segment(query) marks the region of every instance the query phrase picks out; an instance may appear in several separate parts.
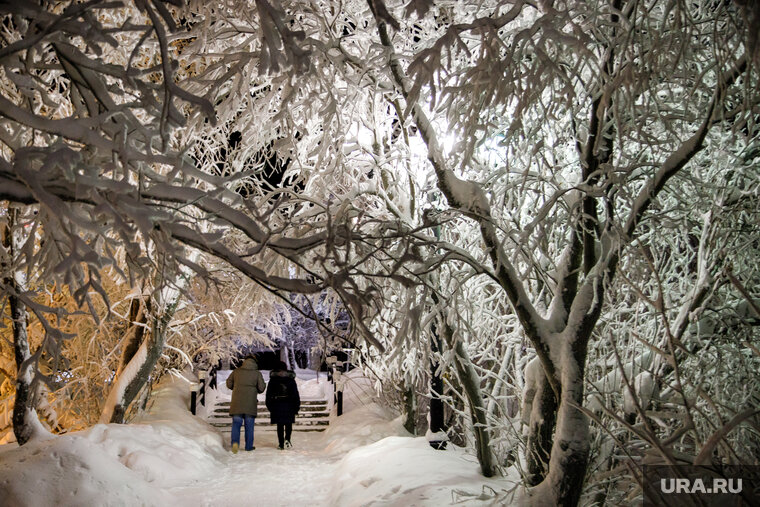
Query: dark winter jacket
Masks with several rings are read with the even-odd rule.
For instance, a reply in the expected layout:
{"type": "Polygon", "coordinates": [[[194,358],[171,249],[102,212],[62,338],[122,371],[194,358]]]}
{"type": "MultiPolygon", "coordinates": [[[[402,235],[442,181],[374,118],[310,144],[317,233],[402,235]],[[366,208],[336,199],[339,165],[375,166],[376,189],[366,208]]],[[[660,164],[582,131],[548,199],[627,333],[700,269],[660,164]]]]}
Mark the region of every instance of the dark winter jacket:
{"type": "Polygon", "coordinates": [[[232,372],[226,381],[226,386],[232,390],[232,397],[229,411],[231,415],[241,415],[245,414],[249,415],[256,416],[258,403],[256,394],[264,392],[265,388],[265,383],[263,377],[259,371],[256,361],[252,358],[246,358],[241,366],[232,372]]]}
{"type": "Polygon", "coordinates": [[[272,370],[267,388],[266,397],[266,405],[270,413],[272,424],[281,423],[286,424],[290,424],[294,423],[295,415],[300,409],[300,398],[295,378],[295,372],[288,370],[272,370]]]}

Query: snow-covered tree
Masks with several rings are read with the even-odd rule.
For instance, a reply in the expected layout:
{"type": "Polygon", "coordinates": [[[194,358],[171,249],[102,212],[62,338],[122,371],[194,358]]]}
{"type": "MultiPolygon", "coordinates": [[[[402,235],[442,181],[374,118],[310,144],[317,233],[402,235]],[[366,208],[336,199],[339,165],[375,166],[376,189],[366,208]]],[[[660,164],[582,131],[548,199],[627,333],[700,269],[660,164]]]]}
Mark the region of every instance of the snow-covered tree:
{"type": "MultiPolygon", "coordinates": [[[[350,339],[363,346],[360,361],[408,391],[420,387],[434,371],[447,374],[446,398],[476,449],[485,475],[494,475],[520,451],[530,502],[578,504],[589,460],[617,460],[593,446],[610,447],[587,417],[602,417],[620,432],[632,432],[631,419],[649,423],[647,409],[660,391],[670,402],[678,391],[684,418],[693,412],[678,364],[697,366],[696,350],[731,351],[751,368],[755,344],[706,348],[703,329],[725,326],[747,338],[756,312],[755,232],[731,229],[756,209],[759,10],[750,2],[597,0],[588,2],[283,1],[225,2],[138,0],[127,4],[4,4],[2,65],[0,198],[34,207],[41,225],[39,246],[23,258],[23,266],[70,290],[80,304],[92,306],[92,291],[108,299],[98,274],[107,266],[135,287],[160,275],[170,285],[155,284],[154,296],[184,277],[185,268],[207,277],[218,266],[197,253],[213,256],[270,294],[261,304],[290,300],[291,291],[316,295],[330,287],[350,314],[350,339]],[[526,434],[515,428],[519,401],[526,434]],[[732,308],[732,312],[707,312],[711,305],[732,308]],[[688,337],[694,337],[694,348],[678,346],[688,337]],[[721,243],[734,245],[734,259],[723,249],[721,243]]],[[[674,455],[656,440],[691,436],[698,446],[677,445],[700,462],[741,420],[710,436],[706,428],[726,418],[717,411],[681,427],[672,419],[635,436],[667,463],[674,455]]],[[[210,329],[203,320],[192,320],[201,354],[210,329]]],[[[187,300],[208,316],[223,310],[191,296],[187,300]]],[[[754,437],[737,431],[741,445],[747,447],[754,437]]],[[[754,395],[735,400],[738,408],[754,395]]]]}
{"type": "MultiPolygon", "coordinates": [[[[261,53],[236,53],[232,61],[272,71],[267,77],[257,76],[259,89],[228,94],[227,102],[244,106],[229,117],[236,131],[246,132],[258,103],[276,123],[268,138],[251,140],[248,154],[274,143],[281,159],[291,159],[287,173],[304,181],[304,192],[314,199],[313,208],[292,207],[289,224],[315,219],[331,223],[325,247],[306,257],[308,269],[331,280],[357,318],[351,322],[361,328],[389,311],[390,341],[376,336],[371,344],[386,344],[392,359],[421,366],[427,354],[413,352],[420,329],[432,329],[426,308],[445,314],[452,336],[450,347],[467,367],[463,342],[478,343],[472,336],[510,328],[516,317],[542,368],[530,376],[530,391],[539,394],[528,417],[528,473],[535,500],[578,502],[589,451],[584,410],[584,372],[589,344],[603,338],[594,332],[613,291],[618,264],[632,255],[631,245],[647,236],[649,213],[706,156],[725,151],[723,163],[751,163],[741,156],[755,141],[756,129],[751,111],[756,98],[755,48],[751,30],[757,13],[740,5],[609,2],[546,4],[439,4],[419,1],[408,7],[419,16],[400,16],[405,5],[375,2],[324,3],[318,12],[293,3],[257,5],[278,29],[267,32],[258,16],[214,26],[228,47],[247,40],[261,53]],[[461,282],[445,286],[421,276],[445,261],[474,277],[487,276],[501,288],[501,296],[492,300],[505,315],[498,327],[479,327],[467,305],[478,298],[460,299],[461,282]],[[416,197],[420,191],[430,202],[445,199],[450,209],[423,214],[416,197]],[[443,220],[452,223],[443,228],[446,244],[434,244],[429,230],[443,220]],[[415,290],[404,293],[417,283],[440,296],[438,304],[415,290]],[[409,337],[408,355],[401,341],[409,337]]],[[[496,358],[498,364],[514,365],[508,346],[496,358]]],[[[237,19],[233,8],[220,17],[237,19]]],[[[486,409],[474,402],[474,416],[486,409]]]]}
{"type": "Polygon", "coordinates": [[[532,502],[578,503],[589,455],[588,421],[584,412],[584,374],[589,344],[600,337],[594,333],[622,257],[647,227],[649,213],[670,190],[667,184],[685,173],[695,178],[694,167],[703,154],[723,148],[732,164],[757,135],[750,110],[757,99],[757,75],[752,66],[753,47],[747,44],[748,17],[739,6],[713,4],[677,6],[663,2],[617,2],[522,3],[489,7],[482,4],[459,10],[444,34],[409,59],[398,47],[404,48],[405,31],[378,2],[370,2],[377,24],[379,41],[388,53],[388,73],[424,140],[438,187],[450,206],[468,218],[479,233],[491,261],[490,269],[508,297],[524,333],[533,345],[543,371],[535,380],[544,399],[535,400],[530,425],[528,457],[548,455],[548,467],[529,466],[532,502]],[[454,131],[461,148],[448,153],[443,138],[454,131]],[[727,150],[725,132],[734,132],[734,142],[727,150]]]}
{"type": "Polygon", "coordinates": [[[11,332],[10,341],[15,362],[14,381],[13,428],[16,439],[22,445],[35,436],[46,433],[37,417],[37,406],[41,403],[38,398],[39,378],[36,378],[36,360],[43,348],[44,342],[32,345],[29,334],[29,317],[27,309],[30,293],[29,289],[31,273],[23,269],[23,255],[35,241],[34,234],[29,234],[26,227],[30,225],[30,213],[23,208],[9,207],[3,210],[2,239],[2,284],[6,296],[3,302],[8,309],[8,319],[11,332]]]}

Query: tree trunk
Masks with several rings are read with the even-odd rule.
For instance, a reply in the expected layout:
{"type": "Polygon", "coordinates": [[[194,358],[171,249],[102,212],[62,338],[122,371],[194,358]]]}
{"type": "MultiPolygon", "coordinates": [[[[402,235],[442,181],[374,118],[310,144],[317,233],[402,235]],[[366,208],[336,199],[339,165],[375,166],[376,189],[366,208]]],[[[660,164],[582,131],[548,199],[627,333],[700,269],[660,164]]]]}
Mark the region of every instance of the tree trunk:
{"type": "MultiPolygon", "coordinates": [[[[429,429],[432,434],[446,431],[444,419],[444,405],[441,397],[443,393],[444,385],[440,370],[440,363],[434,356],[440,352],[441,346],[440,339],[437,333],[434,325],[432,331],[430,373],[431,377],[430,382],[430,393],[431,397],[429,407],[429,429]]],[[[445,448],[445,440],[442,444],[438,444],[441,448],[445,448]]]]}
{"type": "Polygon", "coordinates": [[[144,343],[151,340],[146,338],[147,311],[143,309],[139,298],[135,298],[131,301],[129,316],[130,326],[127,331],[127,335],[118,368],[114,378],[114,383],[107,399],[100,422],[116,423],[120,424],[125,422],[126,411],[136,395],[147,380],[147,374],[143,381],[139,372],[141,368],[139,363],[149,355],[148,351],[153,345],[144,343]],[[107,413],[111,414],[106,418],[107,413]]]}
{"type": "Polygon", "coordinates": [[[176,304],[165,311],[161,317],[155,320],[151,330],[120,375],[115,378],[101,418],[99,422],[124,423],[127,410],[148,380],[163,350],[167,325],[173,315],[176,304]]]}
{"type": "Polygon", "coordinates": [[[404,400],[404,412],[405,416],[404,427],[410,434],[416,435],[416,416],[417,412],[416,407],[416,398],[415,391],[413,386],[407,386],[404,390],[403,396],[404,400]]]}
{"type": "Polygon", "coordinates": [[[513,347],[509,346],[503,356],[503,357],[495,379],[491,389],[491,393],[487,408],[489,417],[495,416],[497,407],[508,410],[507,407],[500,407],[500,403],[499,401],[503,396],[506,380],[509,375],[508,370],[511,365],[513,352],[513,347]]]}
{"type": "Polygon", "coordinates": [[[158,359],[163,348],[164,336],[155,334],[156,327],[154,324],[154,329],[143,341],[138,349],[120,374],[115,377],[100,420],[101,423],[124,423],[128,408],[140,390],[144,386],[158,359]]]}
{"type": "Polygon", "coordinates": [[[144,338],[147,324],[147,315],[149,308],[144,310],[141,304],[140,298],[133,298],[130,305],[129,316],[129,326],[127,329],[125,341],[118,369],[115,376],[119,376],[126,367],[137,352],[144,338]]]}
{"type": "Polygon", "coordinates": [[[291,342],[287,347],[287,349],[288,359],[290,363],[289,368],[294,371],[295,371],[298,366],[296,360],[294,348],[291,342]]]}
{"type": "MultiPolygon", "coordinates": [[[[173,286],[166,286],[158,292],[156,301],[148,307],[157,309],[158,316],[154,316],[151,332],[145,336],[137,349],[119,374],[115,376],[109,395],[100,418],[100,423],[123,423],[126,414],[129,407],[148,380],[163,350],[166,331],[178,305],[181,297],[181,288],[185,286],[189,278],[187,274],[181,273],[173,286]]],[[[190,260],[194,263],[198,255],[194,253],[190,260]]]]}
{"type": "Polygon", "coordinates": [[[531,411],[527,414],[529,422],[527,440],[526,458],[528,475],[527,480],[528,485],[533,486],[537,485],[544,480],[548,471],[548,466],[552,448],[552,438],[556,421],[557,411],[557,400],[542,368],[537,364],[540,371],[536,378],[535,392],[531,401],[531,411]]]}
{"type": "Polygon", "coordinates": [[[543,481],[529,492],[530,504],[540,506],[548,505],[567,506],[576,506],[579,502],[589,458],[588,419],[578,408],[583,404],[583,379],[585,363],[585,340],[577,338],[575,342],[584,345],[575,347],[565,346],[562,351],[561,386],[560,402],[557,408],[557,421],[553,445],[551,449],[548,473],[543,481]]]}
{"type": "Polygon", "coordinates": [[[3,282],[10,290],[8,296],[12,326],[14,355],[16,366],[15,396],[12,419],[14,434],[19,445],[23,445],[29,441],[41,427],[38,418],[34,405],[32,385],[34,379],[35,361],[31,354],[27,330],[28,321],[26,307],[18,295],[24,288],[23,272],[17,271],[12,265],[16,254],[22,247],[18,233],[12,229],[18,222],[19,210],[14,208],[8,208],[8,224],[3,229],[3,245],[6,250],[9,265],[3,267],[10,273],[3,282]]]}
{"type": "Polygon", "coordinates": [[[286,364],[287,367],[289,359],[288,356],[288,350],[287,343],[284,341],[281,342],[281,347],[279,351],[279,360],[286,364]]]}
{"type": "MultiPolygon", "coordinates": [[[[461,340],[455,338],[453,330],[444,320],[441,326],[443,330],[443,337],[450,348],[454,349],[456,354],[454,362],[457,373],[470,407],[476,446],[477,457],[483,474],[486,478],[496,475],[497,469],[491,449],[490,436],[487,430],[487,411],[483,401],[480,378],[475,371],[468,354],[461,340]]],[[[438,304],[438,299],[433,293],[433,300],[438,304]]]]}
{"type": "MultiPolygon", "coordinates": [[[[487,410],[484,404],[481,386],[481,381],[474,368],[463,343],[454,336],[454,331],[445,320],[441,318],[440,325],[443,331],[443,339],[448,346],[456,352],[454,364],[470,408],[478,460],[481,467],[482,474],[486,477],[493,477],[497,472],[497,468],[491,448],[490,437],[487,428],[487,410]]],[[[440,304],[440,300],[434,291],[430,296],[435,304],[440,304]]]]}
{"type": "MultiPolygon", "coordinates": [[[[24,445],[33,437],[37,415],[33,405],[32,386],[35,362],[32,358],[28,340],[26,306],[18,297],[11,295],[9,300],[13,330],[14,357],[16,362],[17,370],[15,389],[15,396],[12,420],[15,437],[19,445],[24,445]]],[[[13,290],[18,289],[14,283],[13,290]]]]}
{"type": "Polygon", "coordinates": [[[455,346],[456,356],[455,363],[458,374],[470,406],[472,420],[476,441],[476,447],[478,460],[481,466],[482,472],[485,477],[493,477],[498,472],[491,449],[490,437],[487,427],[487,411],[483,401],[479,377],[475,371],[461,340],[457,340],[455,346]]]}

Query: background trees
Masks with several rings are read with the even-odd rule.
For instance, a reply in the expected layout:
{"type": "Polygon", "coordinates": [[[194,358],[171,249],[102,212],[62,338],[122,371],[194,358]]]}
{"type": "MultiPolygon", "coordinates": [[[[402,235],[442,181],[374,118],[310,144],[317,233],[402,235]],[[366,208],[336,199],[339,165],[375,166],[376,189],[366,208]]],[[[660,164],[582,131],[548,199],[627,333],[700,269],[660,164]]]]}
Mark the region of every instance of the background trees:
{"type": "MultiPolygon", "coordinates": [[[[522,466],[531,501],[573,504],[583,495],[614,503],[637,491],[630,470],[646,461],[749,461],[757,444],[754,375],[757,359],[756,234],[758,137],[757,11],[752,4],[616,0],[587,2],[280,2],[178,3],[155,0],[123,5],[73,4],[3,6],[1,197],[36,211],[34,242],[3,269],[24,269],[40,276],[39,293],[66,289],[96,323],[98,298],[111,301],[102,273],[127,282],[151,305],[152,339],[172,326],[173,304],[159,305],[174,291],[188,327],[180,350],[221,354],[204,323],[187,312],[209,315],[225,310],[183,287],[189,271],[209,278],[221,294],[234,294],[231,266],[269,295],[253,297],[260,317],[295,292],[316,293],[330,287],[351,314],[351,339],[362,346],[361,360],[383,379],[427,397],[430,366],[448,382],[442,397],[452,408],[454,425],[477,450],[485,474],[493,475],[513,463],[522,466]],[[696,373],[707,357],[720,384],[705,385],[696,373]],[[611,469],[620,477],[620,489],[594,475],[611,469]],[[732,397],[722,386],[748,386],[732,397]]],[[[55,313],[27,297],[41,323],[55,313]]],[[[251,313],[243,306],[224,324],[234,328],[251,313]]],[[[19,291],[3,283],[7,300],[19,291]]]]}

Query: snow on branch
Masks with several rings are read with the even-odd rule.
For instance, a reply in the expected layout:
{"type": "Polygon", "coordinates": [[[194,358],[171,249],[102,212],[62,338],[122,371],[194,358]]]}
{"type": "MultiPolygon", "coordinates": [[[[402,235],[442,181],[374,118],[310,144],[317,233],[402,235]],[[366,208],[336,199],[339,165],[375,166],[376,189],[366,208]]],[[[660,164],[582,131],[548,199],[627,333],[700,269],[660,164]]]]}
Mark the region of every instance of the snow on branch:
{"type": "Polygon", "coordinates": [[[646,183],[635,200],[628,219],[623,229],[624,234],[630,237],[653,201],[671,178],[688,164],[691,159],[703,148],[703,143],[708,132],[714,124],[714,117],[721,114],[722,100],[727,90],[748,68],[746,56],[737,60],[727,72],[721,76],[721,80],[716,84],[714,93],[706,109],[703,121],[695,132],[664,160],[653,177],[646,183]]]}
{"type": "Polygon", "coordinates": [[[261,74],[265,74],[269,72],[276,73],[280,71],[281,67],[291,66],[297,71],[302,70],[309,65],[309,51],[299,44],[305,37],[305,33],[301,31],[294,31],[286,26],[285,13],[281,8],[274,6],[266,0],[255,0],[260,20],[261,42],[261,53],[259,62],[261,74]]]}
{"type": "MultiPolygon", "coordinates": [[[[396,84],[404,97],[426,145],[428,158],[436,174],[438,185],[452,207],[463,211],[480,224],[482,235],[497,272],[497,276],[507,292],[517,312],[526,325],[529,336],[540,343],[543,334],[540,330],[545,324],[534,308],[511,262],[501,247],[501,242],[494,229],[488,201],[481,187],[475,182],[463,180],[456,176],[446,163],[436,131],[423,108],[410,92],[407,78],[395,53],[384,21],[378,18],[376,21],[381,41],[390,54],[390,65],[396,84]]],[[[517,14],[507,14],[506,22],[517,14]]]]}

